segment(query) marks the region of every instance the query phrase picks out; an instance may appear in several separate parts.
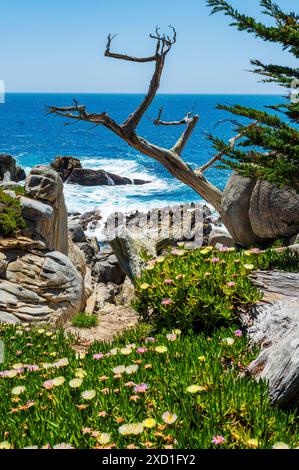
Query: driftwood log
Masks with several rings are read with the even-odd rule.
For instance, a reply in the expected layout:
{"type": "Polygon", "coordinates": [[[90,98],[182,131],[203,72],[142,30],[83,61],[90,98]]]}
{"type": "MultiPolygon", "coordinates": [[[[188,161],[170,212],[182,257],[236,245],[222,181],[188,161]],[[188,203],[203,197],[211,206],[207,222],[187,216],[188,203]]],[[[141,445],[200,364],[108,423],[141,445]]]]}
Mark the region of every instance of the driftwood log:
{"type": "Polygon", "coordinates": [[[277,271],[263,272],[255,272],[252,280],[255,285],[263,290],[264,294],[263,300],[255,305],[249,314],[243,316],[242,321],[247,328],[251,343],[258,343],[261,348],[259,355],[249,366],[249,371],[258,379],[263,379],[268,382],[271,401],[284,408],[298,407],[299,403],[299,273],[293,273],[277,271]]]}

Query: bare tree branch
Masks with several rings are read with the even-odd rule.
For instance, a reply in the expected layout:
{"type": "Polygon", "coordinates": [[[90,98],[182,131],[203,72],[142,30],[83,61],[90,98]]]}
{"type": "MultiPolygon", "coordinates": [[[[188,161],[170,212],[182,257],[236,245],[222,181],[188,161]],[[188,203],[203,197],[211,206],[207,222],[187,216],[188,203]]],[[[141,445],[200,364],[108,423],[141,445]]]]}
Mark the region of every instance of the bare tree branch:
{"type": "Polygon", "coordinates": [[[200,172],[194,172],[183,160],[180,156],[199,118],[199,116],[190,112],[180,121],[165,122],[161,120],[162,109],[160,109],[158,117],[154,122],[157,125],[186,125],[186,128],[177,142],[172,149],[167,149],[151,143],[142,137],[136,134],[136,129],[141,119],[153,100],[159,87],[166,56],[176,41],[176,30],[170,25],[174,36],[161,35],[158,26],[155,33],[149,36],[157,41],[155,55],[145,58],[137,58],[122,54],[115,54],[110,51],[112,41],[115,36],[109,35],[106,47],[105,55],[109,57],[136,62],[147,62],[151,61],[155,62],[155,70],[150,83],[148,92],[144,99],[135,112],[133,112],[123,124],[117,124],[105,111],[99,114],[87,112],[85,105],[79,105],[75,100],[73,106],[65,107],[48,106],[48,113],[79,121],[89,122],[95,125],[102,125],[109,129],[125,141],[132,147],[143,154],[148,156],[158,161],[176,178],[189,186],[220,212],[222,192],[208,181],[200,172]]]}
{"type": "Polygon", "coordinates": [[[191,118],[187,117],[185,119],[186,124],[187,122],[187,126],[185,130],[172,149],[175,152],[180,156],[188,140],[191,135],[196,124],[199,119],[199,115],[193,115],[191,118]]]}
{"type": "Polygon", "coordinates": [[[163,111],[163,107],[159,108],[158,117],[152,122],[157,126],[161,125],[166,126],[176,126],[186,124],[189,122],[190,118],[193,114],[192,112],[189,112],[182,120],[178,121],[165,121],[161,120],[162,113],[163,111]]]}

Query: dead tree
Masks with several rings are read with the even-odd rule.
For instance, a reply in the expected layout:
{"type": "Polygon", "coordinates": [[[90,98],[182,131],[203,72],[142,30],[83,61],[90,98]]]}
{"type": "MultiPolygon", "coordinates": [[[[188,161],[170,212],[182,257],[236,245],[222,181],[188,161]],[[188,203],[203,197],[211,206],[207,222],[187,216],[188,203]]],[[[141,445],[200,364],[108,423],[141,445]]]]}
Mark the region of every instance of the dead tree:
{"type": "MultiPolygon", "coordinates": [[[[220,152],[216,155],[206,164],[195,170],[191,169],[184,161],[181,155],[200,116],[190,111],[182,120],[169,122],[161,120],[162,108],[160,109],[158,117],[153,121],[155,125],[171,126],[176,125],[185,125],[184,131],[173,147],[169,149],[158,146],[148,141],[136,133],[137,126],[155,97],[160,85],[160,81],[166,57],[176,41],[176,31],[171,25],[172,37],[165,35],[160,35],[159,28],[149,37],[156,41],[156,47],[154,55],[147,57],[137,57],[111,52],[111,43],[115,36],[109,35],[104,56],[122,60],[141,63],[154,62],[155,68],[150,84],[148,92],[139,106],[122,124],[117,124],[105,111],[99,114],[89,113],[84,105],[79,105],[75,100],[73,106],[65,107],[48,106],[49,113],[75,120],[89,122],[95,125],[102,125],[112,131],[138,151],[158,161],[176,178],[189,186],[216,209],[220,213],[222,192],[205,178],[203,172],[216,161],[221,159],[224,154],[220,152]]],[[[242,136],[238,135],[230,141],[231,147],[242,136]]]]}

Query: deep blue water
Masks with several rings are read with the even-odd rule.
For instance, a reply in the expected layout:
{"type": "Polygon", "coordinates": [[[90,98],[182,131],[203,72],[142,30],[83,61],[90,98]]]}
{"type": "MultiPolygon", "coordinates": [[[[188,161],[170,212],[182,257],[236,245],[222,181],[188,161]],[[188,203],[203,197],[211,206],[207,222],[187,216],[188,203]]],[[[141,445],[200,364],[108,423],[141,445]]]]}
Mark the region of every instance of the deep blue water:
{"type": "MultiPolygon", "coordinates": [[[[89,123],[77,123],[65,126],[66,119],[45,115],[45,105],[68,106],[74,97],[81,103],[85,103],[90,112],[106,112],[120,123],[136,108],[143,95],[87,94],[83,95],[55,94],[7,94],[5,104],[0,104],[0,153],[8,153],[14,156],[27,171],[36,164],[48,164],[56,155],[70,155],[80,158],[84,166],[92,168],[101,168],[124,176],[144,178],[152,182],[146,186],[134,186],[85,188],[80,186],[68,185],[65,190],[68,208],[82,211],[97,207],[106,213],[119,209],[143,208],[199,199],[199,196],[186,186],[175,180],[158,162],[140,154],[108,130],[102,127],[93,128],[89,123]]],[[[280,96],[242,95],[158,95],[147,114],[139,125],[138,133],[152,142],[171,148],[183,130],[183,126],[168,127],[155,127],[149,118],[155,118],[160,105],[164,107],[163,120],[179,120],[192,109],[200,114],[200,120],[183,154],[185,161],[195,168],[207,161],[215,153],[207,136],[212,133],[226,139],[233,135],[232,124],[225,122],[219,125],[219,121],[232,117],[228,113],[215,109],[217,103],[228,104],[240,104],[261,109],[265,105],[282,102],[280,96]]],[[[207,177],[216,185],[223,188],[230,173],[214,168],[206,172],[207,177]]]]}

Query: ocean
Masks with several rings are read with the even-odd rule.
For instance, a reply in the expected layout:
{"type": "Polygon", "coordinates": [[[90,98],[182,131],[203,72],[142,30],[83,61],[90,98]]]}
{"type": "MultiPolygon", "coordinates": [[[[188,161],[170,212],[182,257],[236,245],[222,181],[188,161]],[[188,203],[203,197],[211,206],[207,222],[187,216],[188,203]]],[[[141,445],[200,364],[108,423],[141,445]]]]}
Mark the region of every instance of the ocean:
{"type": "MultiPolygon", "coordinates": [[[[100,112],[105,111],[120,123],[134,110],[143,97],[142,95],[119,94],[7,94],[5,103],[0,105],[0,153],[10,153],[26,171],[38,164],[48,164],[57,156],[71,155],[80,159],[84,167],[104,170],[131,178],[138,178],[149,180],[149,184],[138,186],[131,185],[87,187],[71,185],[65,185],[65,194],[68,210],[83,212],[94,209],[100,209],[104,217],[115,211],[146,210],[167,205],[200,200],[199,196],[187,186],[174,179],[158,162],[137,152],[110,131],[100,126],[96,128],[87,123],[74,123],[62,118],[46,115],[45,105],[66,106],[72,104],[73,97],[86,105],[89,112],[100,112]]],[[[208,138],[209,133],[227,139],[234,135],[233,124],[225,120],[232,118],[230,114],[216,109],[217,103],[226,104],[240,104],[261,109],[266,105],[279,103],[283,100],[277,95],[165,95],[160,94],[155,100],[138,127],[138,133],[152,142],[165,147],[172,147],[183,130],[185,126],[166,127],[153,125],[152,119],[156,117],[160,106],[164,109],[162,117],[165,120],[180,120],[191,110],[200,114],[200,120],[182,155],[185,161],[193,168],[199,167],[215,153],[208,138]]],[[[205,173],[210,181],[222,189],[225,185],[230,172],[213,167],[205,173]]]]}

